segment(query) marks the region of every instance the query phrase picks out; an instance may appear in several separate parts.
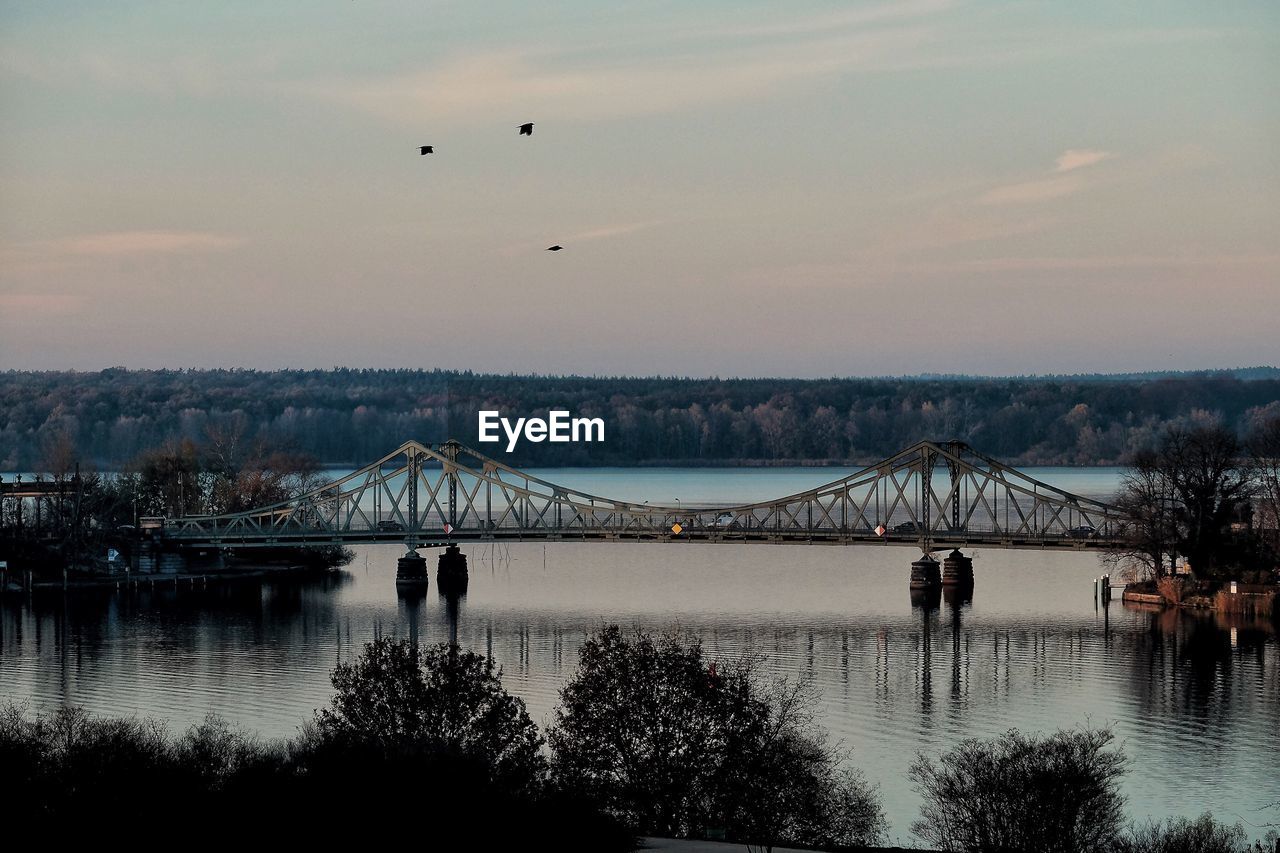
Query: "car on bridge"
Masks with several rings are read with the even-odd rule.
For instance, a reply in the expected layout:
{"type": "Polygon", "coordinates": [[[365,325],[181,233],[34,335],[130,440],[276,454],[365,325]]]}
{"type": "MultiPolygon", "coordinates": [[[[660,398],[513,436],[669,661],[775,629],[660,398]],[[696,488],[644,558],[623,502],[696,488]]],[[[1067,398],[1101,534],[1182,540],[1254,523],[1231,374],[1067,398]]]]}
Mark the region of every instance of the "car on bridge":
{"type": "Polygon", "coordinates": [[[920,532],[921,528],[915,521],[908,521],[899,524],[893,527],[891,532],[898,534],[915,534],[920,532]]]}
{"type": "Polygon", "coordinates": [[[1077,539],[1095,539],[1100,535],[1096,528],[1090,525],[1079,525],[1068,530],[1066,534],[1068,538],[1077,539]]]}
{"type": "Polygon", "coordinates": [[[397,520],[384,519],[377,522],[377,532],[401,532],[405,529],[403,524],[397,520]]]}

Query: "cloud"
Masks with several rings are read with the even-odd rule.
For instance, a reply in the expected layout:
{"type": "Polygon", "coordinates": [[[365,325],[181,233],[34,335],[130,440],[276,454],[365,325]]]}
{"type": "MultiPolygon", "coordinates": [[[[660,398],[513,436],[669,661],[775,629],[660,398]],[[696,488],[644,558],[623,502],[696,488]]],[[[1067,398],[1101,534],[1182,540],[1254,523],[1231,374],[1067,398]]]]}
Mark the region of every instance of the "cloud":
{"type": "Polygon", "coordinates": [[[1091,149],[1067,149],[1056,160],[1056,172],[1063,172],[1094,165],[1113,156],[1110,152],[1091,149]]]}
{"type": "Polygon", "coordinates": [[[242,238],[210,232],[190,231],[127,231],[95,234],[55,241],[50,245],[65,253],[75,255],[104,256],[125,256],[186,253],[223,250],[240,245],[244,242],[242,238]]]}
{"type": "Polygon", "coordinates": [[[1056,199],[1072,195],[1084,189],[1087,185],[1084,179],[1075,172],[1095,165],[1113,156],[1110,152],[1094,149],[1067,149],[1056,158],[1053,174],[1049,177],[1000,186],[987,191],[978,198],[978,203],[987,205],[1028,204],[1056,199]]]}
{"type": "Polygon", "coordinates": [[[61,238],[0,245],[0,265],[9,273],[57,272],[78,267],[105,258],[129,259],[162,256],[175,256],[224,251],[243,244],[245,240],[237,236],[213,232],[155,230],[142,231],[105,232],[61,238]]]}
{"type": "Polygon", "coordinates": [[[713,31],[705,30],[695,30],[679,35],[703,37],[710,35],[747,38],[760,36],[773,37],[821,32],[828,33],[834,30],[908,18],[930,16],[956,7],[958,0],[898,0],[890,3],[846,9],[833,13],[799,18],[791,17],[777,22],[721,28],[713,31]]]}
{"type": "MultiPolygon", "coordinates": [[[[554,239],[568,247],[585,242],[625,235],[666,224],[672,220],[651,220],[628,223],[621,223],[601,226],[578,231],[554,239]]],[[[506,255],[517,254],[529,251],[545,249],[547,241],[528,241],[505,247],[502,251],[506,255]]]]}
{"type": "Polygon", "coordinates": [[[655,220],[651,221],[639,222],[604,226],[583,231],[569,236],[565,239],[572,242],[577,242],[600,239],[632,233],[663,224],[664,220],[655,220]]]}
{"type": "Polygon", "coordinates": [[[836,77],[849,72],[903,67],[907,57],[919,55],[933,37],[924,29],[903,27],[783,45],[692,53],[641,64],[576,64],[563,58],[521,51],[499,52],[457,58],[431,69],[356,81],[346,79],[297,85],[293,91],[360,110],[392,122],[418,125],[424,115],[456,121],[489,120],[495,113],[537,114],[541,120],[596,120],[652,115],[733,101],[771,96],[793,82],[836,77]]]}
{"type": "Polygon", "coordinates": [[[1266,269],[1280,269],[1280,255],[1262,253],[1227,255],[1178,255],[1174,254],[1150,255],[1055,257],[997,257],[950,262],[945,268],[992,272],[1014,272],[1056,270],[1170,269],[1190,268],[1260,267],[1266,269]]]}
{"type": "Polygon", "coordinates": [[[1056,199],[1074,194],[1082,189],[1085,184],[1074,175],[1069,175],[1012,184],[993,188],[979,197],[978,202],[985,205],[1024,204],[1056,199]]]}

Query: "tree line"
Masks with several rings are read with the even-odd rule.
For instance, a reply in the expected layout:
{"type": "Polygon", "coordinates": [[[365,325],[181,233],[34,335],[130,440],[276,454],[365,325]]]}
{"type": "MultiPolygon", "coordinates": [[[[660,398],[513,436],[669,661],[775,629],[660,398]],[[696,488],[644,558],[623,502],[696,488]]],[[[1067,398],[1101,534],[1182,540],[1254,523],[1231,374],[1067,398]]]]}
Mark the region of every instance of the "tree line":
{"type": "MultiPolygon", "coordinates": [[[[444,848],[633,851],[639,835],[728,840],[763,851],[782,844],[832,850],[863,850],[883,843],[888,829],[877,790],[832,746],[815,720],[816,696],[806,684],[764,678],[760,656],[723,660],[708,657],[697,638],[604,627],[584,644],[545,738],[518,699],[506,691],[492,659],[452,645],[423,646],[381,636],[331,673],[334,697],[289,741],[263,742],[213,716],[174,738],[155,722],[137,719],[97,719],[68,706],[45,718],[14,705],[0,710],[0,794],[8,828],[99,836],[106,825],[126,834],[180,831],[202,841],[243,837],[336,841],[412,831],[444,848]]],[[[1128,761],[1108,730],[1074,729],[1043,736],[1011,731],[991,739],[968,739],[938,756],[920,753],[908,773],[923,803],[912,834],[937,849],[978,853],[1272,853],[1277,833],[1251,843],[1243,827],[1203,816],[1137,824],[1126,822],[1119,785],[1128,761]]]]}
{"type": "MultiPolygon", "coordinates": [[[[74,576],[104,568],[107,548],[115,548],[127,563],[138,542],[136,532],[141,519],[150,516],[176,518],[188,515],[231,513],[285,501],[318,488],[328,481],[315,460],[305,454],[270,448],[261,441],[249,442],[239,433],[211,427],[202,442],[175,438],[145,450],[108,475],[97,471],[83,457],[70,432],[57,434],[46,446],[38,473],[27,476],[26,483],[46,487],[45,495],[31,499],[0,498],[0,556],[14,572],[30,571],[37,580],[60,576],[65,569],[74,576]]],[[[317,568],[329,568],[349,562],[353,553],[339,546],[265,549],[254,555],[257,561],[284,560],[317,568]]]]}
{"type": "Polygon", "coordinates": [[[491,408],[509,416],[542,417],[552,408],[606,421],[604,444],[521,443],[510,456],[495,448],[494,455],[518,465],[590,465],[872,462],[922,439],[959,439],[1011,464],[1120,464],[1171,427],[1215,420],[1240,436],[1280,410],[1280,381],[1265,370],[1249,381],[1230,374],[1127,379],[1063,378],[696,379],[665,377],[502,376],[434,370],[128,370],[121,368],[94,372],[0,372],[0,471],[40,471],[52,448],[69,439],[92,465],[111,470],[169,441],[207,442],[212,435],[308,455],[325,465],[362,464],[382,456],[410,438],[430,443],[452,438],[475,445],[478,410],[491,408]]]}

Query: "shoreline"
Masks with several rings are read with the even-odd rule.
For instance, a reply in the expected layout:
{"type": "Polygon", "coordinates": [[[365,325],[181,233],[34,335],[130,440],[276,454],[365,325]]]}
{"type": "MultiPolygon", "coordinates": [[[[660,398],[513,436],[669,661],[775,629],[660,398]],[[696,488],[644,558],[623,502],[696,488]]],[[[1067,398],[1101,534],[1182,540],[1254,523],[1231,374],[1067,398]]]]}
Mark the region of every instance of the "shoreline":
{"type": "Polygon", "coordinates": [[[134,589],[181,588],[205,588],[211,583],[257,580],[272,577],[285,577],[322,576],[339,571],[341,566],[320,567],[297,564],[275,566],[261,565],[201,572],[140,573],[126,572],[111,575],[69,576],[64,580],[32,580],[28,586],[10,578],[0,589],[0,596],[33,593],[134,589]]]}

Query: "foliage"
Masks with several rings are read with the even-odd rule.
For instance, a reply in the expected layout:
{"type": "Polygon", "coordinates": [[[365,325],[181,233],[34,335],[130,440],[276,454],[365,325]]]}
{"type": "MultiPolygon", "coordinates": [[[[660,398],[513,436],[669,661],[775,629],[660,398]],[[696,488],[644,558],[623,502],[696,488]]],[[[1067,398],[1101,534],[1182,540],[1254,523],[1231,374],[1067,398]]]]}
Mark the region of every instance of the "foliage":
{"type": "Polygon", "coordinates": [[[1127,763],[1122,753],[1105,750],[1113,736],[1106,730],[1069,730],[1042,739],[1011,730],[992,740],[966,739],[935,761],[920,753],[910,770],[910,777],[923,798],[921,817],[911,828],[916,835],[942,850],[975,853],[1011,853],[1034,850],[1040,853],[1088,853],[1107,850],[1120,835],[1123,802],[1117,785],[1127,763]]]}
{"type": "MultiPolygon", "coordinates": [[[[207,444],[187,439],[169,439],[159,446],[143,451],[115,476],[103,476],[91,470],[68,430],[57,433],[46,453],[46,473],[33,478],[54,485],[48,497],[0,502],[0,556],[17,569],[60,573],[66,565],[94,565],[111,546],[127,555],[133,543],[129,531],[145,516],[179,517],[184,515],[236,511],[281,502],[321,486],[323,479],[314,460],[302,453],[270,450],[260,443],[245,443],[237,433],[211,427],[207,444]]],[[[279,557],[319,568],[347,564],[354,553],[337,545],[301,548],[291,547],[259,551],[255,556],[265,561],[279,557]]]]}
{"type": "Polygon", "coordinates": [[[1136,455],[1115,501],[1130,515],[1124,543],[1110,553],[1113,562],[1140,566],[1146,573],[1157,577],[1164,573],[1174,553],[1185,555],[1198,578],[1210,579],[1223,577],[1264,565],[1274,557],[1268,554],[1261,538],[1248,529],[1253,521],[1251,498],[1259,490],[1258,467],[1249,463],[1242,444],[1233,433],[1214,423],[1189,429],[1169,428],[1157,445],[1136,455]],[[1241,525],[1244,530],[1232,530],[1233,523],[1241,525]]]}
{"type": "Polygon", "coordinates": [[[1134,828],[1130,835],[1116,846],[1117,853],[1271,853],[1275,848],[1275,833],[1265,842],[1249,843],[1246,832],[1241,824],[1230,825],[1215,821],[1210,813],[1206,813],[1195,819],[1176,818],[1161,822],[1152,822],[1134,828]]]}
{"type": "Polygon", "coordinates": [[[317,730],[321,741],[344,748],[367,750],[386,756],[420,755],[471,760],[487,768],[491,779],[515,790],[531,791],[539,784],[546,767],[540,749],[543,742],[522,701],[503,689],[499,672],[490,658],[443,644],[424,649],[409,641],[380,637],[367,644],[358,660],[339,664],[330,676],[336,692],[329,707],[317,712],[317,730]]]}
{"type": "Polygon", "coordinates": [[[633,838],[619,824],[573,794],[545,790],[536,735],[520,703],[502,692],[491,664],[475,655],[407,654],[408,644],[380,641],[360,661],[333,673],[341,689],[329,714],[286,743],[264,743],[211,716],[174,739],[154,720],[95,718],[76,708],[63,708],[48,716],[32,715],[21,706],[0,705],[0,797],[8,832],[41,831],[62,841],[100,838],[104,827],[124,827],[127,832],[182,834],[204,845],[213,840],[243,843],[245,838],[324,843],[363,842],[379,826],[405,824],[425,833],[429,843],[448,849],[513,849],[550,844],[563,851],[621,851],[634,849],[633,838]],[[368,736],[348,727],[380,721],[390,730],[368,736]],[[374,707],[388,705],[397,709],[392,715],[374,707]],[[366,702],[352,692],[367,691],[366,702]]]}
{"type": "Polygon", "coordinates": [[[607,421],[606,442],[603,446],[525,442],[503,460],[523,465],[683,463],[721,464],[735,460],[872,462],[923,438],[961,439],[1010,464],[1119,464],[1173,425],[1189,426],[1211,414],[1239,433],[1280,400],[1280,383],[1271,372],[1249,382],[1230,376],[1133,377],[1103,381],[1088,377],[1025,378],[717,379],[493,376],[461,372],[404,370],[260,371],[234,370],[134,371],[115,368],[94,373],[0,371],[0,470],[35,470],[66,435],[85,459],[111,471],[169,441],[209,443],[219,458],[242,459],[259,447],[290,448],[330,464],[364,464],[410,439],[475,441],[477,409],[490,408],[532,417],[556,407],[607,421]]]}
{"type": "Polygon", "coordinates": [[[561,788],[581,792],[641,832],[669,835],[696,835],[723,828],[730,839],[770,844],[783,842],[831,845],[875,842],[885,823],[875,794],[858,775],[838,770],[840,754],[826,746],[811,714],[813,696],[807,688],[780,682],[764,688],[756,671],[758,659],[748,658],[727,664],[706,661],[700,643],[669,634],[656,637],[638,631],[629,638],[616,626],[607,626],[581,646],[578,671],[561,692],[562,703],[548,737],[552,750],[552,777],[561,788]]]}

